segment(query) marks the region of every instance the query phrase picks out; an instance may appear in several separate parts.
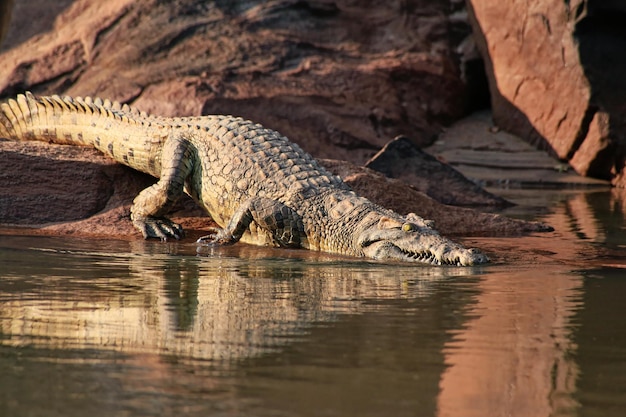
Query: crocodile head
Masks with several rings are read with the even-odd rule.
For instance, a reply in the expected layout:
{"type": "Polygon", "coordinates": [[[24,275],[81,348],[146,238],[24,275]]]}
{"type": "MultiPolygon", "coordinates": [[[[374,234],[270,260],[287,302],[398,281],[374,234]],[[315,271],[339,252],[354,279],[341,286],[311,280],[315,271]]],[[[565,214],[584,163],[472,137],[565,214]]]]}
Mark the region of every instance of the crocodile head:
{"type": "Polygon", "coordinates": [[[481,264],[489,262],[489,258],[477,249],[468,249],[439,235],[437,231],[432,228],[434,222],[425,220],[410,212],[405,218],[397,217],[382,216],[377,222],[366,228],[357,236],[357,243],[364,256],[376,259],[389,260],[396,260],[436,265],[450,265],[467,266],[481,264]]]}

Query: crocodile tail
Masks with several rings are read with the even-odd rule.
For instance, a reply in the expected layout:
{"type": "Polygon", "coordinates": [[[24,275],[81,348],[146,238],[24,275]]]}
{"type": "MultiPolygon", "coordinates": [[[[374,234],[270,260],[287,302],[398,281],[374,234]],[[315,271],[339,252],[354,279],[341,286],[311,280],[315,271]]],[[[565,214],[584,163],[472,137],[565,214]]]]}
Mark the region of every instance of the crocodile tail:
{"type": "Polygon", "coordinates": [[[168,126],[159,123],[160,119],[132,108],[127,105],[98,98],[62,97],[57,95],[37,97],[28,92],[0,104],[0,138],[15,140],[35,140],[52,143],[80,146],[92,146],[121,163],[156,176],[160,171],[158,157],[162,144],[169,132],[168,126]],[[158,124],[157,128],[148,128],[153,123],[158,124]]]}
{"type": "Polygon", "coordinates": [[[0,104],[0,137],[16,140],[24,140],[33,139],[28,126],[31,125],[32,115],[38,112],[37,106],[33,103],[34,97],[29,91],[25,94],[21,94],[15,99],[11,99],[0,104]]]}
{"type": "Polygon", "coordinates": [[[35,97],[31,92],[27,92],[0,104],[0,136],[15,140],[36,140],[61,144],[88,145],[81,135],[77,134],[75,123],[64,123],[63,118],[91,113],[91,99],[74,98],[67,96],[62,98],[58,95],[39,97],[35,97]]]}
{"type": "Polygon", "coordinates": [[[132,109],[127,105],[98,98],[62,97],[57,95],[36,97],[31,92],[27,92],[0,104],[0,137],[16,140],[37,140],[61,144],[84,145],[92,145],[93,138],[87,138],[82,133],[85,127],[84,123],[91,125],[93,121],[92,116],[96,118],[115,118],[112,112],[121,112],[131,116],[145,117],[145,114],[132,109]],[[83,125],[76,120],[82,120],[83,125]]]}
{"type": "Polygon", "coordinates": [[[65,113],[76,112],[77,108],[73,99],[69,97],[62,98],[56,95],[48,97],[35,97],[30,91],[24,94],[20,94],[16,97],[0,104],[0,137],[16,140],[37,140],[55,143],[83,144],[66,134],[62,134],[56,127],[55,119],[58,119],[59,115],[65,113]]]}

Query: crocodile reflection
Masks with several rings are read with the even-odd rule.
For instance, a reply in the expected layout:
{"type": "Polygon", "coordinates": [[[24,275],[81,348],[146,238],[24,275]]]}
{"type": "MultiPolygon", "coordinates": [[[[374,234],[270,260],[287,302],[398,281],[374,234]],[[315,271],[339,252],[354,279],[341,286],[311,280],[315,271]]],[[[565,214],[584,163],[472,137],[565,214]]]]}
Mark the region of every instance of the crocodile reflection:
{"type": "MultiPolygon", "coordinates": [[[[33,294],[5,294],[6,301],[0,305],[0,329],[5,345],[30,345],[59,349],[110,349],[131,352],[167,353],[189,358],[231,360],[255,356],[275,349],[303,333],[312,323],[334,320],[338,314],[365,311],[382,307],[367,300],[404,299],[429,296],[434,282],[455,275],[477,273],[472,268],[386,267],[370,263],[301,259],[296,251],[293,259],[273,258],[253,247],[248,254],[242,244],[237,257],[215,255],[210,257],[184,256],[151,253],[141,246],[134,249],[134,255],[120,254],[116,261],[127,269],[128,277],[76,280],[80,272],[64,271],[72,282],[72,291],[31,290],[33,294]]],[[[95,254],[104,263],[111,254],[95,254]]],[[[44,277],[48,282],[64,278],[44,277]]]]}

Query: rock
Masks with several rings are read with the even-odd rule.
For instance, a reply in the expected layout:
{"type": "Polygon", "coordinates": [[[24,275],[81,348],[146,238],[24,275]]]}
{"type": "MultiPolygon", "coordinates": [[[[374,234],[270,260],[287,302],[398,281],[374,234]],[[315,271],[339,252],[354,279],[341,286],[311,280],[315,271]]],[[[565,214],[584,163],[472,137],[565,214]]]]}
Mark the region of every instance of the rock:
{"type": "MultiPolygon", "coordinates": [[[[28,89],[38,94],[97,95],[135,105],[142,110],[166,116],[197,115],[204,113],[230,113],[258,121],[287,135],[316,157],[332,157],[363,163],[392,137],[407,132],[421,145],[430,143],[443,126],[464,114],[466,89],[457,60],[456,47],[471,31],[467,24],[449,17],[463,7],[462,3],[439,0],[427,2],[374,0],[362,4],[348,0],[264,1],[239,0],[155,2],[151,0],[76,0],[56,18],[51,31],[40,33],[22,44],[10,32],[6,42],[15,42],[12,48],[0,56],[0,96],[11,96],[28,89]]],[[[21,0],[24,5],[30,4],[30,14],[47,7],[53,16],[60,8],[42,0],[21,0]]],[[[15,19],[24,22],[25,5],[15,9],[15,19]]]]}
{"type": "Polygon", "coordinates": [[[0,42],[2,42],[5,38],[10,26],[11,18],[14,5],[14,0],[0,0],[0,42]]]}
{"type": "Polygon", "coordinates": [[[18,225],[38,225],[47,223],[77,220],[88,217],[104,209],[108,200],[112,196],[114,189],[111,168],[116,164],[107,160],[97,151],[65,146],[34,143],[21,143],[1,141],[0,166],[2,166],[1,179],[3,192],[0,196],[0,222],[18,225]],[[69,184],[73,184],[69,193],[69,184]]]}
{"type": "MultiPolygon", "coordinates": [[[[133,200],[139,192],[155,182],[154,178],[133,170],[115,162],[94,149],[37,142],[15,142],[0,140],[0,165],[3,169],[0,173],[0,226],[11,231],[30,229],[29,233],[40,234],[93,236],[105,236],[119,238],[141,238],[140,234],[134,229],[130,220],[130,209],[133,200]]],[[[199,225],[198,219],[202,217],[207,227],[211,225],[207,216],[191,199],[185,196],[175,209],[174,217],[186,227],[199,225]]]]}
{"type": "Polygon", "coordinates": [[[494,119],[498,126],[552,152],[558,157],[569,162],[578,173],[604,179],[612,179],[615,185],[626,186],[623,173],[626,142],[626,108],[623,104],[623,97],[626,90],[626,58],[623,53],[626,46],[626,32],[622,24],[626,9],[620,2],[550,0],[531,3],[520,1],[511,2],[467,0],[468,9],[477,45],[483,56],[490,86],[494,119]]]}
{"type": "Polygon", "coordinates": [[[398,179],[424,193],[438,202],[449,205],[464,206],[481,206],[506,207],[514,204],[486,191],[449,165],[441,162],[431,155],[417,147],[411,140],[403,136],[399,136],[390,142],[364,165],[369,168],[380,172],[388,177],[398,179]]]}
{"type": "Polygon", "coordinates": [[[472,114],[454,123],[441,134],[436,142],[424,150],[457,170],[472,181],[484,187],[495,187],[500,193],[504,189],[592,189],[609,189],[611,184],[607,181],[578,175],[568,165],[539,150],[519,137],[493,126],[493,119],[490,111],[481,111],[472,114]]]}
{"type": "Polygon", "coordinates": [[[340,176],[360,195],[367,198],[376,203],[402,214],[413,212],[427,219],[434,220],[436,229],[441,233],[447,235],[491,235],[495,236],[516,235],[527,233],[553,231],[552,227],[539,222],[532,222],[508,218],[497,214],[485,213],[469,208],[444,205],[399,180],[386,177],[378,172],[365,167],[361,167],[342,161],[322,159],[321,163],[336,175],[340,176]]]}
{"type": "MultiPolygon", "coordinates": [[[[17,227],[34,234],[74,235],[96,237],[101,236],[125,239],[141,239],[139,232],[134,229],[130,220],[130,207],[135,196],[144,188],[154,183],[154,179],[116,163],[92,149],[35,142],[12,142],[2,140],[0,144],[0,163],[4,167],[0,177],[0,187],[3,191],[0,200],[0,224],[7,232],[15,232],[17,227]]],[[[336,160],[322,160],[323,164],[339,175],[343,176],[356,192],[384,206],[402,213],[415,212],[424,217],[435,220],[437,227],[442,233],[456,235],[481,234],[514,234],[546,230],[545,225],[511,219],[493,214],[485,214],[469,209],[443,205],[398,180],[390,179],[372,170],[336,160]]],[[[215,224],[195,204],[190,198],[186,196],[175,208],[171,218],[183,225],[191,242],[215,224]]]]}

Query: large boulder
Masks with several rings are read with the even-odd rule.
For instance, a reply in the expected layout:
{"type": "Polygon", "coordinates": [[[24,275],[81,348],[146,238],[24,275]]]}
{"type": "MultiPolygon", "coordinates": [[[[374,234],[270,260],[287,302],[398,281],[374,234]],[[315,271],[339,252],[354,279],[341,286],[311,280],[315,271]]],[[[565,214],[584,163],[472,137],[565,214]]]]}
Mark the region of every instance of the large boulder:
{"type": "Polygon", "coordinates": [[[579,174],[612,180],[615,185],[626,186],[623,172],[626,149],[626,108],[623,97],[626,92],[626,56],[626,30],[623,25],[626,9],[623,2],[599,0],[550,0],[535,2],[516,0],[505,2],[494,0],[467,0],[469,14],[474,30],[477,45],[483,56],[490,85],[494,120],[501,127],[553,152],[558,157],[569,162],[579,174]]]}
{"type": "Polygon", "coordinates": [[[229,113],[249,118],[284,133],[316,156],[364,162],[391,138],[406,133],[419,144],[429,144],[441,128],[464,114],[466,86],[461,77],[456,50],[458,45],[471,30],[467,23],[450,16],[464,7],[462,2],[447,0],[428,1],[376,0],[357,2],[346,0],[267,1],[233,0],[204,1],[184,0],[169,2],[150,0],[65,0],[60,4],[72,3],[52,21],[40,21],[52,30],[42,32],[24,42],[15,33],[21,33],[27,15],[47,7],[53,16],[59,12],[58,2],[23,0],[19,4],[32,4],[30,8],[16,6],[13,18],[23,26],[8,32],[7,41],[16,43],[0,57],[0,96],[11,96],[28,89],[38,94],[98,95],[132,104],[142,110],[166,116],[229,113]]]}
{"type": "Polygon", "coordinates": [[[469,180],[465,176],[448,164],[442,162],[435,157],[420,149],[405,136],[398,136],[384,147],[365,164],[366,167],[382,173],[387,177],[398,179],[435,200],[444,204],[458,206],[477,206],[506,207],[513,204],[504,199],[488,192],[477,184],[469,180]]]}

